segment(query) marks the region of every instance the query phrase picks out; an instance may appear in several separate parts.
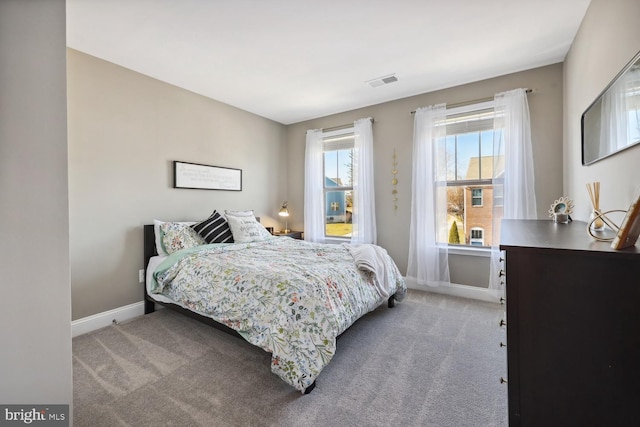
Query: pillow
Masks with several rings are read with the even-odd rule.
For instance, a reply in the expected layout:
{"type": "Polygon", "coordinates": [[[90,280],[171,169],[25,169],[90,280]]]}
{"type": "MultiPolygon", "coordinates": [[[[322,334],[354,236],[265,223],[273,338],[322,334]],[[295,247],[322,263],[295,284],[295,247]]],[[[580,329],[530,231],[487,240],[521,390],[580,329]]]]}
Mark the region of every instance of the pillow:
{"type": "MultiPolygon", "coordinates": [[[[163,236],[164,234],[160,227],[166,221],[162,221],[154,219],[154,230],[155,242],[156,250],[159,255],[167,256],[168,254],[163,245],[163,236]]],[[[196,222],[174,222],[180,224],[191,225],[196,222]]]]}
{"type": "Polygon", "coordinates": [[[225,211],[225,212],[229,226],[233,235],[233,238],[236,243],[245,243],[265,240],[272,235],[259,223],[257,221],[252,211],[225,211]],[[240,215],[236,213],[241,212],[240,215]]]}
{"type": "Polygon", "coordinates": [[[247,217],[250,216],[255,218],[253,210],[235,211],[225,210],[225,215],[228,216],[230,215],[233,216],[247,217]]]}
{"type": "Polygon", "coordinates": [[[167,254],[171,254],[179,250],[190,248],[206,244],[204,239],[193,230],[190,225],[193,224],[166,222],[160,225],[160,229],[163,235],[162,238],[162,243],[167,254]]]}
{"type": "Polygon", "coordinates": [[[215,209],[210,217],[198,223],[191,225],[191,228],[195,230],[208,244],[215,243],[233,243],[234,241],[232,233],[226,220],[225,220],[215,209]]]}
{"type": "Polygon", "coordinates": [[[228,218],[229,215],[233,216],[244,217],[253,217],[258,224],[258,229],[265,239],[268,238],[273,237],[273,233],[269,232],[260,222],[259,218],[254,215],[254,210],[234,211],[225,210],[225,214],[228,218]]]}

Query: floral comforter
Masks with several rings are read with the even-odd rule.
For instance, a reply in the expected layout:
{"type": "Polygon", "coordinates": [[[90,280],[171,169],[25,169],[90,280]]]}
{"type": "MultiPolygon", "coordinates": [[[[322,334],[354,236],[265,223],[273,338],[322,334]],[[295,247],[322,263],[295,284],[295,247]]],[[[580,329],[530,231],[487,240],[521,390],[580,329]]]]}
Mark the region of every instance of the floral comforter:
{"type": "MultiPolygon", "coordinates": [[[[373,273],[359,270],[348,250],[342,245],[317,244],[285,237],[279,237],[260,242],[224,245],[206,245],[174,253],[155,270],[151,293],[161,294],[189,309],[212,318],[239,332],[247,341],[272,353],[271,369],[285,381],[302,392],[313,383],[322,370],[331,360],[336,350],[336,338],[359,318],[386,301],[374,284],[373,273]]],[[[397,295],[403,296],[406,291],[405,283],[394,261],[387,256],[387,269],[394,276],[397,295]]]]}

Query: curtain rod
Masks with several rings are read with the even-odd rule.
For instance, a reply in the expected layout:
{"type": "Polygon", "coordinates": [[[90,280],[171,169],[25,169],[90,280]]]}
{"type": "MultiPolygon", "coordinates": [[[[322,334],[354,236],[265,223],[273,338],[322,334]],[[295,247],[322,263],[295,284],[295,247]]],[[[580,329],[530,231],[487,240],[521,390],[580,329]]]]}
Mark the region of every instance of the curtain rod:
{"type": "MultiPolygon", "coordinates": [[[[353,121],[352,123],[346,124],[341,125],[328,128],[321,128],[322,132],[328,132],[335,131],[352,127],[354,126],[353,121]]],[[[375,122],[374,118],[369,117],[370,120],[372,124],[373,123],[375,122]]]]}
{"type": "MultiPolygon", "coordinates": [[[[451,104],[447,104],[446,107],[448,109],[479,103],[491,101],[495,99],[495,97],[488,97],[484,98],[467,101],[451,104]]],[[[531,89],[526,88],[528,89],[525,89],[525,93],[531,93],[534,91],[531,89]]],[[[415,114],[415,110],[410,112],[412,113],[410,114],[415,114]]]]}

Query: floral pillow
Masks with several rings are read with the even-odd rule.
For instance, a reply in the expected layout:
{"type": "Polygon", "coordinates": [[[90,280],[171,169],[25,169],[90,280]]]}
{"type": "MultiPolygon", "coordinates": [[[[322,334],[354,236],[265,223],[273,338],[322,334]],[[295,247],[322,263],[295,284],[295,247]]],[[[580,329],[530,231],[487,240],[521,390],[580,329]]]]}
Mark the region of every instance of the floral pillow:
{"type": "Polygon", "coordinates": [[[168,255],[179,250],[190,248],[206,244],[205,240],[194,230],[190,226],[190,224],[171,222],[165,222],[160,225],[160,229],[162,234],[162,244],[168,255]]]}
{"type": "MultiPolygon", "coordinates": [[[[154,222],[154,228],[155,242],[156,250],[158,255],[167,256],[168,254],[165,249],[163,243],[163,233],[160,227],[163,223],[168,222],[154,219],[153,224],[154,222]]],[[[180,224],[191,225],[195,224],[195,222],[174,222],[180,224]]]]}

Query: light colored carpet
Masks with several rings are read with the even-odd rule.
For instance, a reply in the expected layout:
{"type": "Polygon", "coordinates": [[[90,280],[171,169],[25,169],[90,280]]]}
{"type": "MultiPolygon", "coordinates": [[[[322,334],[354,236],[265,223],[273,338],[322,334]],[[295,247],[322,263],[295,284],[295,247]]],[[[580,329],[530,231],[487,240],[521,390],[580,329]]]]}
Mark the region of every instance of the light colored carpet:
{"type": "Polygon", "coordinates": [[[359,320],[339,339],[337,353],[318,378],[316,388],[308,395],[303,395],[270,373],[270,355],[242,340],[167,309],[73,338],[74,402],[74,426],[399,426],[507,426],[507,388],[499,382],[500,376],[506,376],[506,351],[498,343],[505,340],[505,331],[498,326],[504,308],[494,304],[409,290],[407,298],[392,309],[382,306],[359,320]]]}

